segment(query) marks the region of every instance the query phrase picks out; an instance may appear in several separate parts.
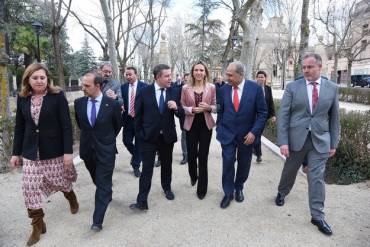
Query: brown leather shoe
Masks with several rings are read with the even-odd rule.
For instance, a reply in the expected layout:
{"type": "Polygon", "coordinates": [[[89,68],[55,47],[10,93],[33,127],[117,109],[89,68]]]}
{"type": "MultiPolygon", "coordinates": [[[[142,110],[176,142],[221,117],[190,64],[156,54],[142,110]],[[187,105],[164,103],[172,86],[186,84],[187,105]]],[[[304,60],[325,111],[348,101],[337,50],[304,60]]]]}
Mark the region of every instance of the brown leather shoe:
{"type": "Polygon", "coordinates": [[[71,192],[63,192],[64,196],[69,202],[70,206],[70,210],[72,214],[76,214],[77,213],[79,209],[79,205],[75,194],[73,190],[69,191],[71,192]]]}
{"type": "Polygon", "coordinates": [[[28,211],[28,215],[32,220],[31,224],[33,228],[32,232],[27,242],[27,246],[29,246],[33,245],[39,241],[40,239],[40,235],[46,233],[46,225],[43,220],[44,214],[42,209],[35,209],[37,210],[31,209],[27,209],[28,211]]]}

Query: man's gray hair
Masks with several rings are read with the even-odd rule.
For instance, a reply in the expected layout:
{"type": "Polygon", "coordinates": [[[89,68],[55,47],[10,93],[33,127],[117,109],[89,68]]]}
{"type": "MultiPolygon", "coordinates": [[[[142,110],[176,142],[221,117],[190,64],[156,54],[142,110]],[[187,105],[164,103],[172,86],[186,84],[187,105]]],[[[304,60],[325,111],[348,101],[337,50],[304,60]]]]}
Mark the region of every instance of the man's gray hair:
{"type": "Polygon", "coordinates": [[[239,61],[235,61],[229,64],[235,66],[235,72],[240,75],[244,77],[245,75],[245,71],[246,71],[245,67],[243,63],[239,61]]]}
{"type": "Polygon", "coordinates": [[[100,64],[99,68],[101,69],[105,66],[107,66],[111,68],[112,68],[112,65],[110,61],[104,61],[100,64]]]}
{"type": "Polygon", "coordinates": [[[320,55],[316,53],[309,53],[305,54],[302,60],[302,61],[306,59],[311,57],[315,59],[316,63],[316,64],[321,65],[322,65],[322,59],[320,55]]]}

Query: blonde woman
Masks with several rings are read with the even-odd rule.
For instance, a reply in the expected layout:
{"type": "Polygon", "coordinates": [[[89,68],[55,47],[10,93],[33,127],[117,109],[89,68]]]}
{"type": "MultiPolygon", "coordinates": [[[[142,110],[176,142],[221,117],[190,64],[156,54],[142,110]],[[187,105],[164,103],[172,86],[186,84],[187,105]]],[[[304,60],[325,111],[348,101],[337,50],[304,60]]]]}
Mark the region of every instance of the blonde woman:
{"type": "Polygon", "coordinates": [[[188,155],[188,167],[192,187],[198,182],[197,189],[197,195],[199,199],[203,199],[207,193],[208,179],[208,172],[207,168],[209,148],[212,135],[212,128],[216,125],[211,113],[216,111],[216,89],[214,85],[209,82],[210,76],[208,68],[204,63],[200,61],[193,65],[190,74],[189,83],[183,86],[181,94],[181,102],[185,112],[184,128],[186,132],[186,139],[188,155]]]}
{"type": "Polygon", "coordinates": [[[18,96],[17,105],[13,150],[13,155],[10,162],[14,168],[20,165],[21,158],[23,158],[23,182],[22,187],[25,203],[29,216],[32,220],[33,231],[26,244],[30,246],[38,242],[41,234],[46,232],[46,226],[43,220],[44,213],[42,207],[42,196],[48,196],[58,191],[62,191],[69,202],[70,206],[70,210],[72,214],[77,213],[79,206],[75,194],[72,189],[72,182],[76,181],[77,175],[73,165],[72,148],[72,129],[70,115],[67,101],[62,91],[57,87],[52,86],[48,69],[42,64],[35,63],[28,66],[23,74],[21,91],[18,96]]]}

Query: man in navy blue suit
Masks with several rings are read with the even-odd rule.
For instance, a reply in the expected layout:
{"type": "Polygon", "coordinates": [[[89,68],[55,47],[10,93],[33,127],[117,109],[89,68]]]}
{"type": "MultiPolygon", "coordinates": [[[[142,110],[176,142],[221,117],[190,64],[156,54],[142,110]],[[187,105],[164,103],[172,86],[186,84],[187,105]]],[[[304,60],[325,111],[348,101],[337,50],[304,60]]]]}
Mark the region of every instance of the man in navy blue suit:
{"type": "Polygon", "coordinates": [[[229,82],[219,89],[217,100],[218,107],[217,132],[217,140],[221,143],[223,163],[222,182],[224,193],[224,197],[221,202],[220,207],[226,209],[234,198],[235,191],[235,201],[240,202],[244,201],[243,188],[244,184],[248,177],[251,163],[253,145],[255,138],[261,134],[264,128],[267,117],[267,107],[263,95],[262,88],[254,82],[249,80],[244,80],[245,68],[241,62],[237,61],[230,64],[227,68],[226,74],[229,82]],[[237,169],[235,177],[235,162],[237,159],[237,169]]]}
{"type": "Polygon", "coordinates": [[[132,156],[130,163],[133,169],[135,177],[140,177],[141,173],[139,167],[140,169],[141,158],[137,141],[135,137],[135,128],[134,122],[135,116],[135,101],[141,89],[147,85],[144,82],[138,81],[137,70],[135,67],[127,67],[125,72],[125,76],[128,82],[121,86],[121,90],[123,101],[124,110],[122,114],[123,120],[123,129],[124,129],[122,137],[125,146],[132,156]]]}
{"type": "Polygon", "coordinates": [[[172,156],[174,143],[177,141],[176,127],[175,126],[174,115],[178,116],[184,114],[184,112],[179,103],[179,91],[171,86],[171,70],[169,66],[164,64],[159,64],[154,67],[153,71],[155,82],[151,85],[146,87],[141,90],[135,103],[135,125],[136,137],[138,138],[143,166],[141,175],[139,181],[139,191],[136,202],[129,207],[134,210],[148,210],[148,205],[147,200],[151,186],[156,151],[158,150],[161,163],[161,184],[165,197],[169,200],[173,200],[175,196],[171,188],[172,168],[172,156]]]}

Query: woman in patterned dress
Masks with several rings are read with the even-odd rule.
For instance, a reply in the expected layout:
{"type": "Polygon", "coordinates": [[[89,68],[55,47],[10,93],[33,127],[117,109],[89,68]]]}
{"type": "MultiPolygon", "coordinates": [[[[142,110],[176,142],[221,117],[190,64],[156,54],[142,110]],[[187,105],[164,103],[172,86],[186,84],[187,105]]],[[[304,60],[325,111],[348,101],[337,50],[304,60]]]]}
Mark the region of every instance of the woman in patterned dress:
{"type": "Polygon", "coordinates": [[[186,131],[186,139],[188,155],[188,168],[192,187],[198,182],[197,189],[197,197],[202,200],[206,196],[208,183],[208,168],[207,168],[209,149],[212,135],[212,128],[216,125],[211,113],[216,111],[216,89],[214,85],[209,83],[210,75],[209,71],[205,64],[200,61],[193,65],[192,67],[188,84],[184,85],[181,92],[181,103],[185,112],[185,118],[183,127],[186,131]]]}
{"type": "Polygon", "coordinates": [[[42,208],[42,196],[47,196],[58,191],[62,191],[69,202],[70,206],[70,210],[72,214],[77,213],[79,206],[75,194],[72,189],[72,182],[76,181],[77,175],[73,164],[72,149],[72,129],[70,115],[67,101],[62,91],[51,84],[50,75],[47,68],[41,64],[36,63],[28,66],[23,74],[22,83],[22,88],[17,100],[17,106],[13,150],[13,155],[10,162],[13,167],[18,167],[23,159],[23,180],[22,187],[25,203],[29,216],[32,220],[33,230],[27,242],[28,246],[32,245],[39,241],[41,234],[46,232],[46,226],[43,220],[44,214],[42,208]]]}

